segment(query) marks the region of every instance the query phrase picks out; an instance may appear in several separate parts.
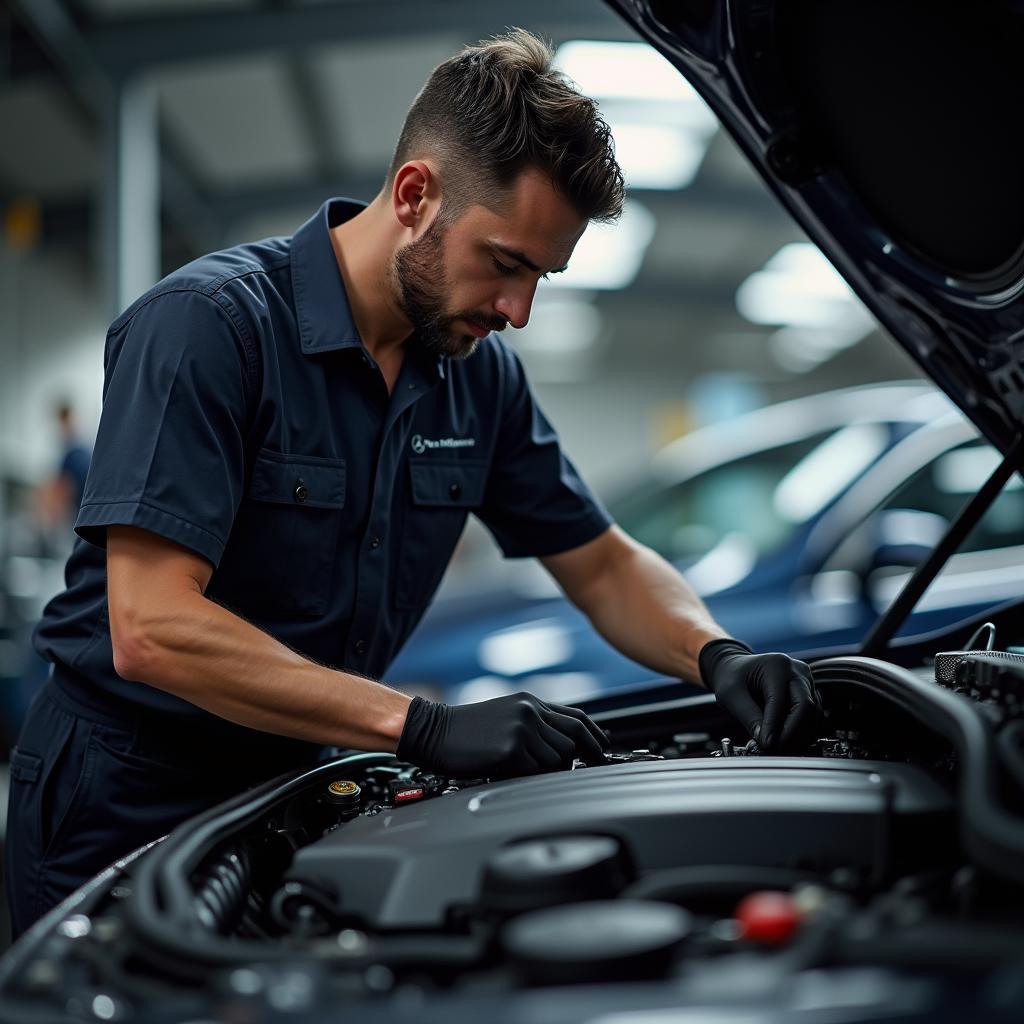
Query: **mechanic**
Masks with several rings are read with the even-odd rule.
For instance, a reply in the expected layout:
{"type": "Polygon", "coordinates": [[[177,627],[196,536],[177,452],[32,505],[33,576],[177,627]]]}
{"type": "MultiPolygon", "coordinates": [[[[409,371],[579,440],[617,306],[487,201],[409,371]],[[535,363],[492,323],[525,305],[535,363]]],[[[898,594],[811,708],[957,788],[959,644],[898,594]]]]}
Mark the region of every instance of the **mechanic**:
{"type": "Polygon", "coordinates": [[[55,666],[22,731],[12,762],[6,881],[15,934],[107,864],[247,786],[315,759],[324,746],[386,751],[452,777],[513,776],[602,760],[606,738],[585,713],[522,693],[458,707],[407,695],[378,682],[432,597],[470,509],[489,527],[507,556],[536,556],[611,644],[661,674],[705,682],[768,751],[783,746],[814,712],[816,699],[808,667],[781,654],[756,655],[724,633],[673,567],[618,529],[563,455],[513,353],[494,332],[526,324],[539,278],[564,269],[589,220],[612,221],[621,211],[624,189],[609,133],[594,104],[551,67],[551,49],[527,32],[518,30],[461,51],[434,71],[409,112],[383,189],[369,205],[333,199],[295,233],[203,257],[155,285],[112,324],[107,338],[103,413],[63,593],[48,604],[35,645],[55,666]]]}

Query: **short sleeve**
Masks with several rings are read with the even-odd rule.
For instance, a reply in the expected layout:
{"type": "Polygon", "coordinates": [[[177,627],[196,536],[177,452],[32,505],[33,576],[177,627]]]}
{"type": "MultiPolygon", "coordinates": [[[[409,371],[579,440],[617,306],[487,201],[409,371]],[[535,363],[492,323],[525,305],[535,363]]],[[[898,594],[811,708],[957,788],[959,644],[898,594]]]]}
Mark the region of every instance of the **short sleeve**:
{"type": "Polygon", "coordinates": [[[505,346],[501,346],[504,386],[502,417],[483,504],[478,513],[507,557],[546,556],[569,550],[596,538],[612,524],[611,517],[592,493],[562,450],[558,436],[536,401],[518,357],[505,346]]]}
{"type": "Polygon", "coordinates": [[[127,321],[115,324],[108,338],[102,415],[75,531],[86,541],[105,546],[107,526],[135,525],[185,546],[218,566],[240,501],[244,475],[244,440],[249,390],[246,355],[229,314],[214,299],[196,290],[163,293],[142,304],[127,321]]]}

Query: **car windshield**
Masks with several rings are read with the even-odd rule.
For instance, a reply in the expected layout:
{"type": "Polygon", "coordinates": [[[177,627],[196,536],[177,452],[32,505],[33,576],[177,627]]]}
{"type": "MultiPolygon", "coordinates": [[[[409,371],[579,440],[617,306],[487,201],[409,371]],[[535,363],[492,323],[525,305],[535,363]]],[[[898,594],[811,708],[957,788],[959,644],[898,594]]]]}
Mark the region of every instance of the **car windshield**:
{"type": "Polygon", "coordinates": [[[724,544],[743,538],[745,555],[754,562],[784,547],[801,525],[811,519],[854,480],[879,453],[888,433],[881,424],[866,424],[835,431],[823,431],[726,462],[673,484],[651,483],[611,504],[611,511],[621,526],[632,536],[674,562],[686,564],[706,556],[724,544]],[[836,449],[842,445],[846,457],[837,460],[836,449]]]}

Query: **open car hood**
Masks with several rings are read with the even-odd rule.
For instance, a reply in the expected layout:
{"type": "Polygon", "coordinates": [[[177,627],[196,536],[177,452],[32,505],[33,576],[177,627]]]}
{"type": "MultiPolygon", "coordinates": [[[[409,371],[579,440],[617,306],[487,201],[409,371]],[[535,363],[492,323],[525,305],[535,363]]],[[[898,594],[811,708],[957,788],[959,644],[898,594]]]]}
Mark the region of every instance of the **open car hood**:
{"type": "Polygon", "coordinates": [[[1024,3],[1014,0],[770,0],[609,0],[610,4],[690,80],[797,221],[906,351],[999,449],[1005,452],[1020,431],[1024,400],[1024,140],[1019,127],[1024,100],[1024,3]]]}

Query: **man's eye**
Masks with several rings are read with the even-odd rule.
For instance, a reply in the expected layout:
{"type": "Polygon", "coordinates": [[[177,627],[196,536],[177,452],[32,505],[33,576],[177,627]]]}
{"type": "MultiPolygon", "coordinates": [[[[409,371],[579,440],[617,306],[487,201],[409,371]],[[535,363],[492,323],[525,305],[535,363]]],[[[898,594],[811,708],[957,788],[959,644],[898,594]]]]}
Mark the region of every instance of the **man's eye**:
{"type": "Polygon", "coordinates": [[[515,266],[509,266],[494,258],[493,261],[498,272],[504,275],[510,275],[516,273],[517,267],[515,266]]]}

